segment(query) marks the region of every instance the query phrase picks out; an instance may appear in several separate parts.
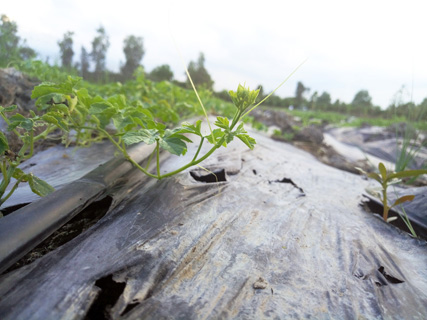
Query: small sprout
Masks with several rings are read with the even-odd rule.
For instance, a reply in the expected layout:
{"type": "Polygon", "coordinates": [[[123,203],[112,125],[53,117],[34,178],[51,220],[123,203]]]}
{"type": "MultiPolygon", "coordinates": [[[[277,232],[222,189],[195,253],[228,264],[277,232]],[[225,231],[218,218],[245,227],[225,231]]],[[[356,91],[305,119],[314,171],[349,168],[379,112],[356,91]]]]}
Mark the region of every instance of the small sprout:
{"type": "Polygon", "coordinates": [[[388,214],[390,209],[403,203],[408,202],[413,200],[415,196],[413,195],[405,195],[395,200],[393,204],[389,207],[387,196],[387,189],[389,185],[400,183],[402,178],[411,177],[416,177],[423,174],[427,174],[427,170],[409,170],[398,172],[388,172],[386,169],[384,164],[381,161],[378,166],[379,172],[381,174],[375,173],[368,173],[359,168],[356,168],[360,171],[366,176],[375,180],[381,185],[381,194],[376,194],[383,204],[383,218],[385,222],[393,221],[388,218],[388,214]]]}
{"type": "Polygon", "coordinates": [[[248,87],[243,86],[239,84],[236,92],[231,90],[230,89],[229,94],[234,104],[241,113],[242,113],[255,103],[255,102],[260,90],[252,90],[248,87]]]}

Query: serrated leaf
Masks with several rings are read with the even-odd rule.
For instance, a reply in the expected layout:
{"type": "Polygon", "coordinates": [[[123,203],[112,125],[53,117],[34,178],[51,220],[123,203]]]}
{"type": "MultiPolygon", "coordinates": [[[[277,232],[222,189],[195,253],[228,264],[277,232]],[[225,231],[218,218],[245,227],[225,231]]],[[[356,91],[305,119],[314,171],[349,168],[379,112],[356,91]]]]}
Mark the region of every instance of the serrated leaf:
{"type": "Polygon", "coordinates": [[[121,114],[117,114],[112,117],[112,118],[115,128],[120,131],[122,130],[126,132],[130,130],[134,127],[135,127],[140,123],[135,122],[135,118],[131,117],[126,117],[121,114]]]}
{"type": "Polygon", "coordinates": [[[214,124],[219,127],[227,130],[228,128],[229,130],[229,122],[228,118],[224,117],[217,117],[217,121],[214,124]]]}
{"type": "MultiPolygon", "coordinates": [[[[214,144],[215,144],[224,136],[225,132],[220,129],[214,129],[211,134],[204,136],[208,141],[209,143],[214,144]],[[212,136],[213,134],[213,138],[212,136]]],[[[227,145],[227,144],[224,140],[223,146],[226,147],[227,145]]]]}
{"type": "Polygon", "coordinates": [[[9,118],[10,124],[8,127],[8,130],[12,130],[19,126],[20,127],[28,131],[32,130],[34,123],[32,119],[27,118],[22,115],[17,113],[9,118]]]}
{"type": "Polygon", "coordinates": [[[9,149],[9,147],[7,138],[1,130],[0,132],[0,155],[3,155],[5,151],[9,149]]]}
{"type": "Polygon", "coordinates": [[[405,202],[409,202],[414,200],[415,196],[416,195],[407,195],[403,196],[395,200],[395,201],[391,207],[392,207],[396,206],[405,202]]]}
{"type": "Polygon", "coordinates": [[[160,147],[166,150],[171,153],[180,156],[178,155],[183,155],[185,154],[187,150],[187,146],[185,142],[181,139],[178,137],[165,137],[161,139],[160,138],[159,143],[160,147]]]}
{"type": "Polygon", "coordinates": [[[180,129],[180,133],[187,133],[194,134],[198,136],[202,137],[201,128],[201,120],[198,120],[195,125],[188,123],[186,123],[186,122],[182,124],[182,128],[180,129]]]}
{"type": "Polygon", "coordinates": [[[16,108],[17,110],[17,106],[16,105],[12,105],[10,106],[5,108],[5,107],[0,106],[0,112],[11,112],[15,110],[16,108]]]}
{"type": "Polygon", "coordinates": [[[41,119],[48,123],[52,124],[56,126],[65,131],[68,131],[69,129],[67,123],[64,122],[62,118],[61,114],[50,112],[51,113],[47,113],[42,116],[41,119]]]}
{"type": "Polygon", "coordinates": [[[126,145],[130,145],[141,142],[144,142],[149,145],[154,143],[159,137],[158,131],[154,129],[139,129],[141,130],[128,132],[123,135],[123,141],[124,141],[126,145]]]}
{"type": "Polygon", "coordinates": [[[48,109],[54,105],[57,104],[62,104],[66,103],[67,99],[65,95],[61,93],[59,93],[53,92],[55,93],[50,93],[39,97],[36,101],[36,105],[39,109],[44,110],[48,109]]]}
{"type": "Polygon", "coordinates": [[[185,136],[181,134],[181,128],[177,128],[172,130],[168,129],[165,130],[163,136],[160,138],[177,138],[187,142],[192,143],[191,139],[190,139],[185,136]]]}
{"type": "Polygon", "coordinates": [[[33,193],[34,193],[42,197],[46,196],[54,191],[54,188],[49,184],[43,180],[37,177],[32,174],[28,174],[28,182],[33,193]]]}
{"type": "Polygon", "coordinates": [[[35,99],[47,94],[54,93],[68,94],[72,94],[74,89],[82,79],[83,78],[76,77],[72,77],[68,76],[66,80],[58,84],[53,83],[49,82],[44,82],[34,88],[32,93],[31,98],[35,99]]]}
{"type": "Polygon", "coordinates": [[[253,150],[256,143],[256,140],[248,135],[249,134],[239,134],[235,136],[238,138],[244,143],[252,150],[253,150]]]}
{"type": "Polygon", "coordinates": [[[94,115],[96,115],[97,119],[99,120],[102,127],[104,127],[110,123],[112,117],[116,114],[117,114],[117,110],[110,103],[103,101],[105,102],[98,102],[91,105],[89,109],[89,114],[94,115]]]}

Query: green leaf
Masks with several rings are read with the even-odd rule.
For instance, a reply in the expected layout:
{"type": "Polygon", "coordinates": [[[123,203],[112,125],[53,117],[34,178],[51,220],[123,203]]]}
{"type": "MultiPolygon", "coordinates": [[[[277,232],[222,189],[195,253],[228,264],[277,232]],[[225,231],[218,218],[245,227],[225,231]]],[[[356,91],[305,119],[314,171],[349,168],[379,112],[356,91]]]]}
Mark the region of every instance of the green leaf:
{"type": "Polygon", "coordinates": [[[382,184],[382,180],[380,176],[376,173],[372,172],[373,173],[367,173],[367,176],[370,178],[374,179],[380,183],[381,184],[382,184]]]}
{"type": "Polygon", "coordinates": [[[0,112],[11,112],[15,110],[16,108],[17,110],[17,106],[16,105],[12,105],[10,106],[5,108],[1,106],[0,107],[0,112]]]}
{"type": "Polygon", "coordinates": [[[397,199],[396,200],[390,208],[398,205],[405,202],[409,202],[414,200],[415,196],[416,195],[405,195],[407,196],[403,196],[397,199]]]}
{"type": "Polygon", "coordinates": [[[201,128],[201,120],[198,120],[195,125],[191,124],[186,122],[182,124],[182,127],[179,132],[182,133],[187,133],[194,134],[198,136],[202,137],[201,128]]]}
{"type": "Polygon", "coordinates": [[[175,128],[177,129],[169,130],[171,129],[166,129],[162,137],[160,138],[178,138],[184,141],[192,143],[191,139],[190,139],[180,133],[182,128],[175,128]]]}
{"type": "Polygon", "coordinates": [[[29,174],[26,174],[23,170],[19,168],[15,168],[13,173],[12,177],[17,180],[21,179],[24,182],[28,180],[29,176],[29,174]]]}
{"type": "Polygon", "coordinates": [[[230,89],[229,94],[235,106],[242,112],[243,112],[253,104],[254,104],[257,97],[259,93],[259,89],[257,90],[250,90],[250,87],[246,88],[246,87],[239,84],[236,92],[231,90],[230,89]]]}
{"type": "Polygon", "coordinates": [[[1,130],[0,132],[0,156],[4,154],[5,151],[9,149],[9,147],[7,138],[1,130]]]}
{"type": "Polygon", "coordinates": [[[76,77],[72,77],[68,76],[66,80],[61,83],[57,84],[49,82],[45,82],[35,87],[30,98],[35,99],[45,95],[52,93],[57,93],[66,94],[68,95],[73,94],[75,88],[79,83],[82,79],[83,78],[76,77]]]}
{"type": "Polygon", "coordinates": [[[400,172],[390,174],[388,178],[389,180],[397,178],[398,179],[404,178],[407,177],[413,177],[418,176],[423,174],[427,174],[427,170],[425,169],[421,169],[417,170],[408,170],[400,172]]]}
{"type": "Polygon", "coordinates": [[[68,131],[69,129],[68,125],[64,122],[61,114],[60,113],[50,112],[45,114],[40,118],[46,122],[52,124],[65,131],[68,131]]]}
{"type": "Polygon", "coordinates": [[[387,179],[387,171],[383,163],[381,161],[378,166],[380,174],[381,174],[382,180],[382,181],[386,181],[387,179]]]}
{"type": "Polygon", "coordinates": [[[217,121],[214,124],[219,127],[227,130],[228,128],[229,130],[229,122],[228,118],[224,117],[217,117],[217,121]]]}
{"type": "Polygon", "coordinates": [[[100,121],[101,127],[104,127],[110,123],[112,117],[117,114],[117,110],[114,107],[114,106],[109,103],[104,101],[105,102],[98,102],[91,105],[89,109],[89,114],[94,115],[96,115],[97,119],[100,121]]]}
{"type": "Polygon", "coordinates": [[[124,141],[126,145],[130,145],[141,142],[144,142],[149,145],[154,143],[159,137],[158,131],[154,129],[139,129],[141,130],[128,132],[123,135],[123,141],[124,141]]]}
{"type": "Polygon", "coordinates": [[[253,150],[256,143],[256,140],[248,135],[249,134],[238,134],[237,137],[238,138],[244,143],[252,150],[253,150]]]}
{"type": "Polygon", "coordinates": [[[48,109],[55,105],[56,104],[64,104],[68,103],[67,99],[65,95],[60,93],[50,93],[39,97],[36,101],[36,105],[39,109],[44,110],[48,109]]]}
{"type": "Polygon", "coordinates": [[[185,142],[181,139],[178,137],[166,137],[164,138],[159,140],[159,143],[160,147],[168,151],[173,154],[178,155],[183,155],[185,154],[187,150],[187,146],[185,142]]]}
{"type": "Polygon", "coordinates": [[[46,196],[54,191],[54,188],[46,182],[37,177],[32,174],[28,174],[28,182],[32,191],[36,194],[42,197],[46,196]]]}
{"type": "Polygon", "coordinates": [[[8,130],[12,130],[19,126],[20,127],[28,131],[31,131],[34,125],[34,123],[32,119],[27,118],[22,115],[18,113],[9,118],[10,124],[8,127],[8,130]]]}
{"type": "MultiPolygon", "coordinates": [[[[214,129],[212,133],[212,134],[206,135],[205,137],[208,141],[208,142],[212,144],[216,144],[220,139],[222,139],[225,133],[225,132],[220,129],[214,129]],[[212,136],[213,135],[213,138],[212,136]]],[[[227,145],[226,141],[224,141],[223,146],[226,147],[227,145]]]]}

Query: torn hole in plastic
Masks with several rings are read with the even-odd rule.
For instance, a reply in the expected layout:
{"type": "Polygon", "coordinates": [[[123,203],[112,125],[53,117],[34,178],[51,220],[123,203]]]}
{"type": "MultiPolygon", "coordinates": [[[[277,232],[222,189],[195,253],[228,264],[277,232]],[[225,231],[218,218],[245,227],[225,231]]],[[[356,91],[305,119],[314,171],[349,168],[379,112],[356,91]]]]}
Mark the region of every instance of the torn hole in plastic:
{"type": "Polygon", "coordinates": [[[111,308],[115,305],[119,298],[123,293],[127,283],[122,283],[114,281],[111,274],[97,280],[94,285],[99,288],[100,292],[87,313],[85,319],[109,319],[108,315],[111,308]]]}
{"type": "Polygon", "coordinates": [[[107,196],[106,197],[94,202],[87,207],[42,242],[40,244],[25,255],[8,269],[4,272],[6,273],[31,263],[52,251],[64,245],[84,232],[99,221],[108,211],[114,198],[107,196]]]}
{"type": "Polygon", "coordinates": [[[301,196],[305,196],[305,193],[303,189],[294,183],[291,179],[284,177],[283,179],[279,180],[269,181],[269,183],[273,183],[271,182],[278,183],[288,183],[295,187],[297,189],[301,192],[301,196]]]}
{"type": "Polygon", "coordinates": [[[27,205],[31,203],[29,202],[27,203],[17,204],[12,206],[6,207],[0,210],[3,215],[6,216],[11,213],[26,206],[27,205]]]}
{"type": "Polygon", "coordinates": [[[139,302],[134,302],[136,303],[131,303],[127,305],[125,309],[120,315],[123,316],[130,312],[132,310],[140,304],[139,302]]]}
{"type": "Polygon", "coordinates": [[[394,284],[403,283],[404,281],[397,278],[391,275],[386,272],[384,267],[382,266],[381,265],[378,269],[379,272],[384,276],[387,281],[394,284]]]}
{"type": "Polygon", "coordinates": [[[208,173],[208,172],[197,170],[190,171],[190,173],[191,177],[197,181],[201,182],[210,183],[214,183],[227,181],[226,176],[225,169],[218,169],[213,171],[208,173]]]}

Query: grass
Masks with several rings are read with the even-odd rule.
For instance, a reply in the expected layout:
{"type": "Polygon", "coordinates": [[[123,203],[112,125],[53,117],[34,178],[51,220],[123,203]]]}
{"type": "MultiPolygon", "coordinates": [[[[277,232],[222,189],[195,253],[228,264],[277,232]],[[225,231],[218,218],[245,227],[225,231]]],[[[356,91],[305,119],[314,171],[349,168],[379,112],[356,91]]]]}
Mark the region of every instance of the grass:
{"type": "Polygon", "coordinates": [[[395,117],[391,119],[387,119],[374,117],[367,118],[363,117],[357,117],[336,112],[317,111],[309,110],[305,111],[301,110],[290,110],[279,107],[264,106],[260,108],[286,112],[293,116],[301,119],[304,124],[308,124],[318,122],[323,122],[344,127],[360,127],[367,124],[372,126],[387,127],[397,123],[407,122],[411,122],[412,128],[423,131],[427,131],[427,123],[424,121],[410,121],[404,117],[395,117]]]}

